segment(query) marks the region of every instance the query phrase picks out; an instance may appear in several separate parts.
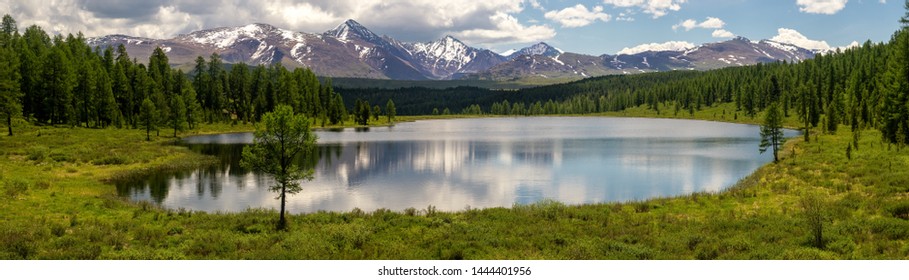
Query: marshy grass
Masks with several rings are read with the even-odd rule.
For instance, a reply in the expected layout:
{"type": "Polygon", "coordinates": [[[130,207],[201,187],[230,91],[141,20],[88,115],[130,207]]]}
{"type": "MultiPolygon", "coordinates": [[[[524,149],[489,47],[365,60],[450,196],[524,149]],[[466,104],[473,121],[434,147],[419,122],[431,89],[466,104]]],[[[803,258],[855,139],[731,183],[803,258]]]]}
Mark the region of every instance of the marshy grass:
{"type": "MultiPolygon", "coordinates": [[[[328,212],[289,215],[287,230],[276,230],[277,213],[270,209],[251,209],[236,213],[209,213],[178,209],[163,209],[147,202],[132,202],[117,196],[112,181],[162,170],[178,170],[194,164],[206,164],[210,159],[173,144],[173,139],[165,137],[146,143],[142,131],[41,127],[21,127],[17,136],[0,138],[0,185],[4,203],[0,203],[0,259],[905,259],[909,258],[909,150],[881,144],[879,131],[865,130],[848,158],[844,148],[853,143],[853,134],[842,126],[837,134],[821,134],[809,144],[797,138],[787,142],[779,164],[768,164],[722,193],[694,193],[684,196],[623,203],[568,205],[552,200],[506,208],[470,209],[454,212],[440,211],[431,206],[422,209],[328,212]]],[[[250,129],[242,126],[208,125],[188,134],[250,129]]]]}

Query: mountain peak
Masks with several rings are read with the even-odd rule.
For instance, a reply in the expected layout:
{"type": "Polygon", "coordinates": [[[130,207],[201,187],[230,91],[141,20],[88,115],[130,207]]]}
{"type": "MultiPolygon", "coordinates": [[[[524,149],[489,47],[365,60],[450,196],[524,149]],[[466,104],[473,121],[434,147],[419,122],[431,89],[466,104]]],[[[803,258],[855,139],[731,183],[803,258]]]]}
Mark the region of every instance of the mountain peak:
{"type": "Polygon", "coordinates": [[[354,39],[360,39],[371,42],[376,42],[382,39],[377,35],[353,19],[349,19],[331,30],[325,32],[325,34],[334,37],[343,41],[354,39]]]}
{"type": "Polygon", "coordinates": [[[560,55],[564,52],[559,49],[555,48],[544,42],[540,42],[531,46],[523,48],[517,51],[508,54],[508,58],[512,58],[524,55],[532,56],[535,55],[540,55],[550,57],[555,57],[560,55]]]}

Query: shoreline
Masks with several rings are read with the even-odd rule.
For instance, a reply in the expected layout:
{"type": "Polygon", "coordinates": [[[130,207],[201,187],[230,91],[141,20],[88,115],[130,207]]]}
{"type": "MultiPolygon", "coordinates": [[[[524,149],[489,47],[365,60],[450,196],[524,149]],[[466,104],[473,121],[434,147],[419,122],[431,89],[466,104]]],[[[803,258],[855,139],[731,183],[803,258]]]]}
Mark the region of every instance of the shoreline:
{"type": "MultiPolygon", "coordinates": [[[[227,214],[164,208],[118,196],[115,185],[103,181],[121,172],[159,168],[179,168],[179,164],[199,159],[191,150],[169,144],[173,139],[165,136],[145,143],[143,130],[33,128],[0,141],[0,148],[9,160],[0,163],[0,178],[6,186],[26,184],[24,192],[4,190],[10,201],[0,208],[12,218],[0,222],[4,236],[17,236],[13,239],[0,239],[0,259],[45,259],[49,258],[104,259],[209,259],[232,258],[270,259],[279,256],[290,259],[563,259],[837,259],[902,258],[909,249],[909,231],[898,230],[909,223],[900,218],[902,206],[909,203],[900,186],[909,174],[886,172],[909,167],[907,152],[887,151],[874,130],[862,131],[861,148],[855,151],[850,162],[845,159],[842,147],[852,139],[847,127],[834,135],[817,133],[821,142],[804,143],[800,137],[787,142],[780,163],[764,165],[724,191],[626,202],[568,205],[551,201],[507,207],[442,211],[429,207],[422,209],[332,212],[326,211],[290,215],[291,230],[275,231],[276,211],[259,208],[227,214]],[[801,200],[808,194],[815,194],[828,204],[826,228],[827,247],[818,248],[806,243],[810,233],[803,224],[801,200]],[[853,234],[843,230],[856,226],[865,230],[853,234]],[[106,237],[91,237],[97,231],[112,233],[106,237]],[[313,250],[290,245],[302,242],[313,250]],[[32,248],[16,253],[11,248],[32,248]],[[517,243],[515,236],[527,236],[517,243]]],[[[203,131],[224,132],[223,128],[202,127],[203,131]]]]}

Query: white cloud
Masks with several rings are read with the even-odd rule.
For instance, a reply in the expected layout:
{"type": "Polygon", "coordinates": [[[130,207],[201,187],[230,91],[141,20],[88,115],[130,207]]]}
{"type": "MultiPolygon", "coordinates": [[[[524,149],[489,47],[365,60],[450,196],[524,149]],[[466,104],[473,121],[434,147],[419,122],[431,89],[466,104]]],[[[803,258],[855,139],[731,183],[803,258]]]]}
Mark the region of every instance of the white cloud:
{"type": "Polygon", "coordinates": [[[669,41],[662,43],[656,43],[644,44],[640,45],[630,48],[624,48],[616,54],[635,54],[648,51],[681,51],[693,48],[696,46],[691,43],[683,41],[669,41]]]}
{"type": "Polygon", "coordinates": [[[862,46],[861,45],[860,43],[856,41],[852,41],[849,45],[837,47],[834,49],[842,50],[846,50],[854,48],[858,48],[862,46]]]}
{"type": "Polygon", "coordinates": [[[681,4],[687,3],[687,0],[603,0],[604,4],[612,5],[618,7],[638,7],[645,13],[651,14],[654,18],[658,18],[664,16],[670,11],[679,11],[681,8],[681,4]]]}
{"type": "Polygon", "coordinates": [[[676,30],[679,28],[683,28],[687,31],[688,31],[696,27],[697,27],[697,22],[692,19],[688,19],[678,24],[672,26],[672,30],[676,30]]]}
{"type": "Polygon", "coordinates": [[[725,26],[725,22],[724,22],[718,18],[712,17],[708,17],[705,21],[699,24],[699,27],[703,28],[712,29],[719,29],[724,27],[725,26]]]}
{"type": "Polygon", "coordinates": [[[539,0],[529,0],[529,2],[532,8],[542,11],[545,11],[545,8],[540,4],[539,0]]]}
{"type": "Polygon", "coordinates": [[[720,29],[725,26],[725,22],[718,18],[712,17],[707,17],[703,22],[699,23],[692,19],[688,19],[678,24],[672,26],[672,30],[676,30],[680,28],[684,28],[686,32],[694,28],[715,29],[720,29]]]}
{"type": "Polygon", "coordinates": [[[831,48],[828,43],[824,41],[811,40],[797,31],[793,29],[783,28],[778,28],[778,35],[777,35],[770,39],[773,41],[790,44],[811,50],[826,50],[831,48]]]}
{"type": "Polygon", "coordinates": [[[848,1],[849,0],[797,0],[796,3],[798,5],[801,12],[819,14],[826,14],[831,15],[836,13],[843,9],[848,1]]]}
{"type": "Polygon", "coordinates": [[[542,25],[525,26],[519,23],[516,18],[508,14],[503,13],[499,13],[490,17],[491,21],[495,22],[494,28],[465,30],[455,33],[456,36],[467,42],[482,44],[519,43],[536,42],[550,39],[557,34],[552,28],[542,25]]]}
{"type": "Polygon", "coordinates": [[[622,21],[633,22],[634,20],[633,16],[632,18],[633,12],[627,11],[625,12],[619,13],[618,17],[615,18],[616,21],[622,21]]]}
{"type": "Polygon", "coordinates": [[[712,32],[712,37],[717,38],[731,38],[735,36],[734,34],[726,30],[722,29],[717,29],[712,32]]]}
{"type": "Polygon", "coordinates": [[[598,20],[606,22],[612,18],[609,14],[603,13],[603,6],[597,6],[592,9],[594,10],[588,10],[583,4],[578,4],[572,7],[569,7],[559,11],[549,11],[543,16],[548,19],[553,20],[561,24],[562,27],[570,28],[586,26],[598,20]]]}
{"type": "MultiPolygon", "coordinates": [[[[515,39],[525,35],[535,39],[554,36],[552,29],[544,25],[528,25],[513,18],[526,7],[536,7],[541,1],[517,0],[450,1],[426,0],[216,0],[208,1],[184,0],[56,0],[51,3],[35,1],[0,0],[0,5],[23,27],[36,24],[51,32],[68,33],[84,32],[86,36],[99,36],[111,34],[121,34],[157,38],[167,38],[201,29],[225,26],[239,26],[256,22],[269,23],[281,28],[312,33],[318,33],[333,28],[347,19],[355,19],[379,34],[386,34],[405,41],[427,41],[437,39],[447,34],[457,34],[461,32],[472,34],[518,32],[510,36],[493,36],[498,38],[509,37],[515,39]]],[[[476,43],[464,38],[467,43],[476,43]]],[[[519,40],[514,43],[527,41],[519,40]]]]}

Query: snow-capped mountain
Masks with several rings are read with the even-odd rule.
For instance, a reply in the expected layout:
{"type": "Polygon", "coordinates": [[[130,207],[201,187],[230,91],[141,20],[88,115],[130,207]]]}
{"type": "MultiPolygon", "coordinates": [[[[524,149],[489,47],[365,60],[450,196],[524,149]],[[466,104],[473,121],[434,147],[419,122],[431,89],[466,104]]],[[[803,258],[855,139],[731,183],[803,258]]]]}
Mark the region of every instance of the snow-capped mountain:
{"type": "Polygon", "coordinates": [[[465,44],[452,36],[447,36],[439,40],[425,43],[405,43],[400,45],[407,50],[413,61],[422,66],[422,70],[428,74],[428,76],[447,79],[459,74],[474,73],[485,70],[505,61],[505,58],[489,50],[473,48],[465,44]]]}
{"type": "Polygon", "coordinates": [[[754,42],[742,36],[728,41],[705,44],[691,49],[663,51],[646,51],[630,54],[592,56],[572,53],[562,53],[556,56],[536,55],[528,55],[514,56],[511,60],[470,77],[475,79],[513,80],[515,76],[524,77],[576,79],[609,74],[630,74],[660,71],[683,70],[707,70],[733,66],[740,66],[784,60],[794,62],[815,57],[815,52],[794,45],[765,40],[754,42]]]}
{"type": "Polygon", "coordinates": [[[172,64],[185,67],[194,64],[198,55],[208,59],[212,53],[218,53],[225,63],[268,64],[280,63],[291,68],[306,67],[323,76],[413,80],[474,78],[479,79],[513,80],[531,77],[575,79],[608,74],[625,74],[682,69],[702,70],[783,60],[798,61],[814,57],[815,52],[794,45],[767,40],[756,42],[740,37],[727,41],[707,44],[684,50],[660,51],[644,51],[639,53],[595,56],[564,52],[543,42],[520,49],[498,54],[489,50],[472,47],[451,36],[428,42],[402,42],[390,37],[378,35],[354,20],[349,20],[321,34],[315,34],[291,31],[260,23],[234,27],[224,27],[197,31],[168,39],[155,39],[115,35],[87,39],[90,46],[124,46],[132,57],[145,62],[157,46],[166,51],[172,64]]]}
{"type": "Polygon", "coordinates": [[[559,49],[553,47],[544,42],[540,42],[531,46],[520,49],[510,53],[506,56],[509,60],[513,59],[518,56],[527,55],[531,56],[536,55],[540,55],[550,57],[556,57],[562,54],[564,52],[559,49]]]}

